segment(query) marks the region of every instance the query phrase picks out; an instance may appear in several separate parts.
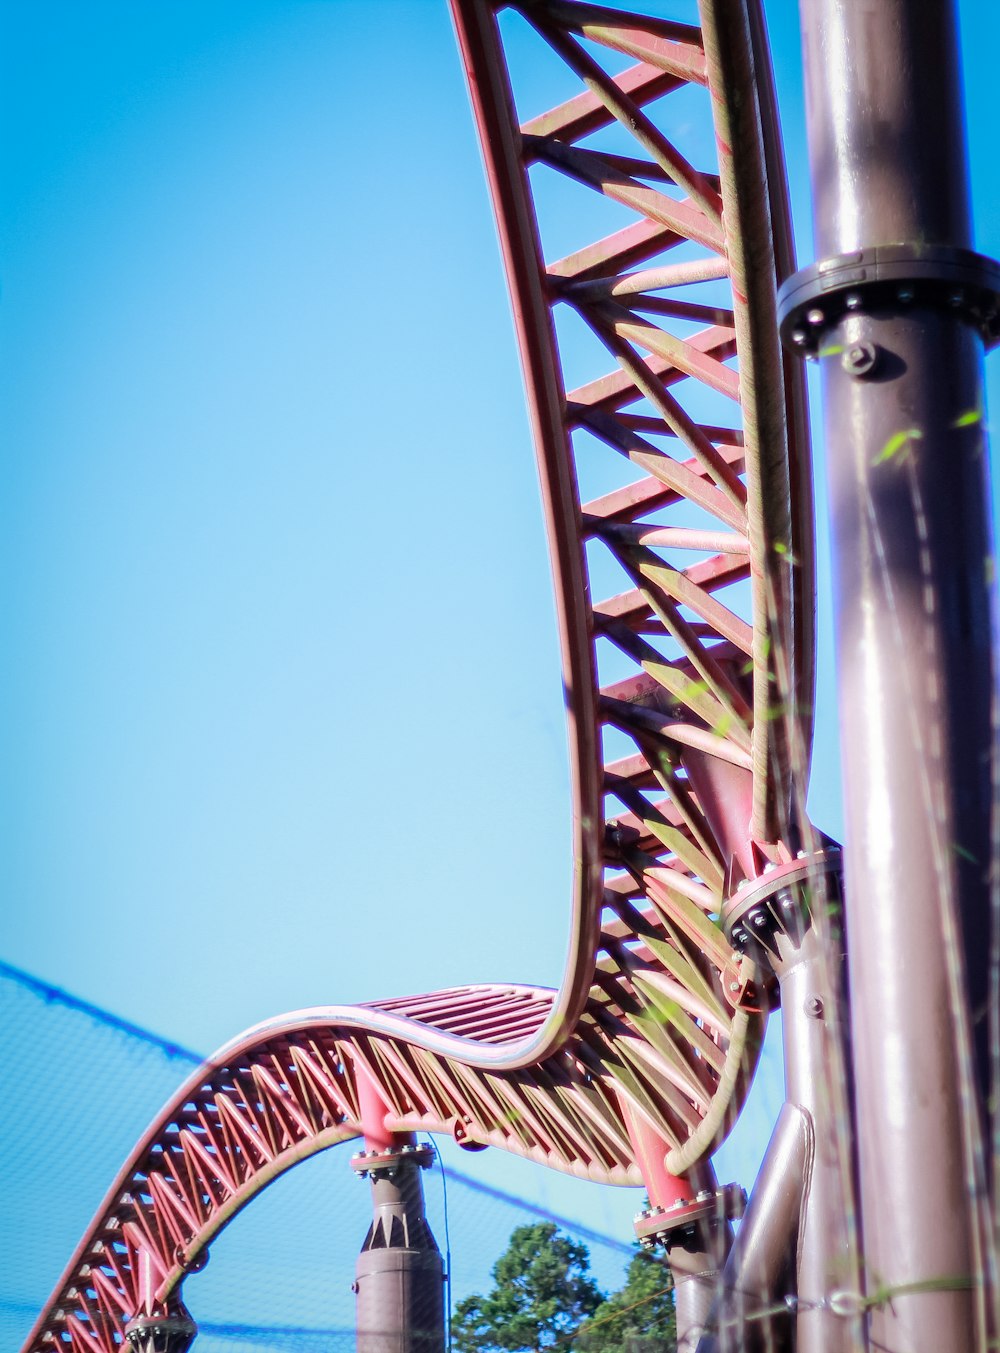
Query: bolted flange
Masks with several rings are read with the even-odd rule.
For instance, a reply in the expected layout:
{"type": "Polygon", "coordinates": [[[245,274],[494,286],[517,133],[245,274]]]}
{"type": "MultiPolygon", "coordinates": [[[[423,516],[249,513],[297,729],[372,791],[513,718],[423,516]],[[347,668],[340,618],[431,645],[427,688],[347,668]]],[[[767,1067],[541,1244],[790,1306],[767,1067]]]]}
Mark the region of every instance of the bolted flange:
{"type": "Polygon", "coordinates": [[[163,1315],[137,1317],[127,1324],[124,1332],[126,1344],[131,1353],[187,1353],[197,1333],[197,1326],[180,1301],[174,1301],[163,1315]]]}
{"type": "Polygon", "coordinates": [[[818,884],[833,888],[839,900],[842,860],[840,848],[832,847],[812,853],[805,853],[786,863],[768,866],[757,879],[744,880],[728,899],[722,910],[721,920],[724,932],[733,948],[749,956],[756,963],[774,971],[783,952],[799,949],[811,923],[812,891],[818,884]]]}
{"type": "Polygon", "coordinates": [[[740,1185],[732,1183],[714,1190],[704,1190],[691,1200],[680,1199],[668,1207],[654,1207],[643,1211],[635,1217],[634,1227],[641,1248],[650,1249],[662,1244],[668,1251],[675,1246],[689,1249],[702,1247],[703,1242],[699,1235],[701,1228],[715,1226],[742,1217],[748,1197],[740,1185]]]}
{"type": "Polygon", "coordinates": [[[352,1169],[362,1178],[370,1176],[374,1179],[384,1176],[393,1177],[407,1163],[423,1168],[428,1168],[434,1163],[435,1155],[433,1147],[425,1144],[406,1144],[394,1149],[363,1151],[351,1158],[350,1164],[352,1169]]]}
{"type": "Polygon", "coordinates": [[[789,277],[779,289],[778,310],[781,337],[790,349],[811,359],[823,355],[824,335],[848,314],[919,305],[951,310],[978,329],[989,347],[1000,339],[1000,263],[967,249],[938,244],[901,243],[867,248],[819,261],[789,277]]]}

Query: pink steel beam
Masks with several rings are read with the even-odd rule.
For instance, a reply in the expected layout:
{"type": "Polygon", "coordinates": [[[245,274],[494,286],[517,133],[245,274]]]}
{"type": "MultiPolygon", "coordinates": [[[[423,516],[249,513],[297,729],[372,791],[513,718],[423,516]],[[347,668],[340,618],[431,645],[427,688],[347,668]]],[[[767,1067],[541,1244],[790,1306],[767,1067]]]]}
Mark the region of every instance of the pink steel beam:
{"type": "Polygon", "coordinates": [[[775,285],[792,268],[785,197],[755,0],[703,0],[702,30],[570,0],[525,0],[515,8],[580,80],[580,93],[519,129],[496,12],[489,0],[452,0],[511,290],[551,550],[568,705],[576,871],[566,972],[556,992],[509,986],[465,988],[356,1007],[325,1007],[266,1022],[223,1049],[171,1100],[126,1163],[31,1335],[27,1349],[112,1353],[129,1318],[160,1318],[208,1242],[257,1191],[307,1154],[374,1128],[364,1115],[361,1085],[375,1086],[386,1110],[378,1132],[448,1131],[467,1146],[490,1144],[598,1181],[649,1184],[666,1197],[690,1197],[684,1174],[721,1140],[740,1109],[765,1021],[749,965],[732,951],[717,921],[728,886],[796,852],[808,752],[812,662],[809,480],[799,378],[787,379],[773,322],[775,285]],[[547,267],[528,171],[559,175],[573,193],[609,197],[635,214],[635,222],[547,267]],[[611,357],[575,391],[565,389],[553,315],[566,305],[600,338],[611,357]],[[677,90],[700,91],[720,162],[696,165],[680,152],[670,126],[677,90]],[[581,512],[576,457],[598,455],[619,472],[616,487],[581,512]],[[599,606],[591,603],[590,564],[602,552],[616,563],[627,589],[599,606]],[[728,406],[721,426],[696,412],[704,391],[728,406]],[[633,140],[628,154],[604,151],[599,138],[609,126],[633,140]],[[630,755],[610,754],[612,727],[632,742],[630,755]],[[639,64],[613,73],[622,53],[639,64]],[[614,679],[601,673],[614,649],[614,679]]]}

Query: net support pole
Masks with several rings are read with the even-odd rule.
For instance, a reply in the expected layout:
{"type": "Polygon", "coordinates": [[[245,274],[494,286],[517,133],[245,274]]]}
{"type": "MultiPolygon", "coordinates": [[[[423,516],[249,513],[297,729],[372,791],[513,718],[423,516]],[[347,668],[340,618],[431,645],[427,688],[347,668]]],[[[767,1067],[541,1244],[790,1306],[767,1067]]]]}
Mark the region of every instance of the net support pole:
{"type": "Polygon", "coordinates": [[[983,344],[996,334],[997,266],[972,252],[955,14],[951,0],[800,0],[817,262],[784,284],[779,308],[785,341],[821,363],[834,573],[839,710],[845,802],[846,919],[864,1278],[858,1306],[867,1314],[872,1347],[932,1353],[983,1348],[990,1334],[991,1268],[983,1145],[988,1070],[987,1009],[994,758],[993,578],[982,376],[983,344]]]}

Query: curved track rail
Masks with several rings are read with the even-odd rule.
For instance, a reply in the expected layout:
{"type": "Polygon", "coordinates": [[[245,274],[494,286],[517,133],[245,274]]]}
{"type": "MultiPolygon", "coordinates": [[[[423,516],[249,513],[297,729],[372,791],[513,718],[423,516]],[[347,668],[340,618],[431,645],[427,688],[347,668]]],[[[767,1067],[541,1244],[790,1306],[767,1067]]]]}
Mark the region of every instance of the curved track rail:
{"type": "Polygon", "coordinates": [[[640,1140],[652,1140],[670,1172],[680,1175],[720,1141],[741,1106],[765,1020],[748,974],[716,923],[726,892],[797,850],[812,698],[811,504],[799,378],[783,365],[775,319],[775,286],[792,268],[788,216],[766,52],[756,0],[703,0],[701,29],[569,0],[521,0],[500,18],[489,0],[452,0],[512,293],[551,544],[569,714],[576,862],[568,967],[558,992],[513,986],[463,988],[377,1004],[305,1010],[259,1026],[217,1053],[168,1104],[121,1171],[25,1347],[111,1353],[131,1316],[161,1312],[208,1242],[258,1190],[298,1160],[345,1138],[425,1130],[451,1133],[467,1146],[493,1145],[600,1182],[643,1183],[640,1140]],[[533,183],[544,173],[626,209],[629,222],[546,263],[533,204],[533,183]],[[533,32],[578,80],[578,93],[519,125],[503,47],[508,24],[533,32]],[[560,362],[559,310],[599,340],[606,366],[568,391],[560,362]],[[677,102],[686,123],[699,102],[719,163],[695,168],[669,129],[677,102]],[[622,584],[608,600],[590,600],[609,570],[622,584]],[[578,481],[612,484],[581,506],[578,481]]]}

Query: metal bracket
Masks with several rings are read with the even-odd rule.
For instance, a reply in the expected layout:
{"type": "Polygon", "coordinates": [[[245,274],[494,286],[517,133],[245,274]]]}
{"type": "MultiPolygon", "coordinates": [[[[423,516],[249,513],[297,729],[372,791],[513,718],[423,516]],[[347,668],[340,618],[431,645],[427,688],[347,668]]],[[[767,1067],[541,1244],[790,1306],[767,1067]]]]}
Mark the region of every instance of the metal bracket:
{"type": "Polygon", "coordinates": [[[950,309],[978,329],[988,347],[1000,341],[1000,263],[970,250],[944,245],[902,244],[875,246],[822,260],[793,274],[781,285],[778,295],[779,330],[783,341],[791,350],[809,358],[818,357],[824,333],[848,314],[912,304],[950,309]]]}

